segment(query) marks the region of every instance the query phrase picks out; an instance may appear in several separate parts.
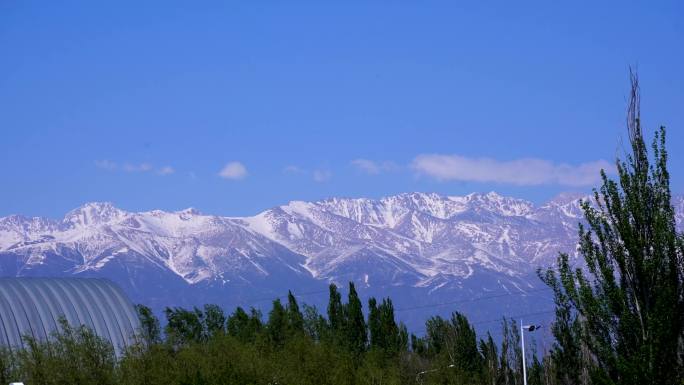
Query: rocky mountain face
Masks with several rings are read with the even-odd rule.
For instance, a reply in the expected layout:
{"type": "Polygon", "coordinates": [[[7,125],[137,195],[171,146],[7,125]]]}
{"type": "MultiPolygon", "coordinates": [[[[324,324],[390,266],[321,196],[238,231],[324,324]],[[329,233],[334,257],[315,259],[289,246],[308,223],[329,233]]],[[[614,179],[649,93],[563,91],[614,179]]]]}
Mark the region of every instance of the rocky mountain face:
{"type": "MultiPolygon", "coordinates": [[[[28,218],[16,215],[0,218],[0,276],[96,276],[109,278],[121,285],[134,300],[155,307],[217,303],[229,307],[237,305],[268,308],[268,300],[292,290],[305,302],[324,306],[327,298],[326,286],[331,282],[341,285],[353,280],[364,296],[393,297],[400,317],[417,331],[426,316],[460,310],[476,318],[539,312],[550,308],[549,298],[535,274],[536,268],[550,266],[560,252],[567,252],[575,259],[577,224],[582,218],[579,196],[563,195],[539,207],[529,202],[492,193],[457,196],[417,193],[408,193],[375,200],[334,198],[316,202],[297,201],[270,209],[252,217],[223,217],[202,214],[192,209],[175,212],[153,211],[136,213],[123,211],[108,203],[89,203],[68,213],[59,221],[42,218],[28,218]]],[[[673,199],[679,226],[684,218],[684,196],[673,199]]]]}

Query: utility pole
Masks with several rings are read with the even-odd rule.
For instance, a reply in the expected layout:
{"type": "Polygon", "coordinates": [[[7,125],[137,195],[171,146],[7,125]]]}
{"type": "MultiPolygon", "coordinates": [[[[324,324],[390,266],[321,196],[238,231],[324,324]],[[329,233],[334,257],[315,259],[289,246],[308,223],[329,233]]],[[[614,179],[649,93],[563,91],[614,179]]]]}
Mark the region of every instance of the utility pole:
{"type": "Polygon", "coordinates": [[[523,380],[523,385],[527,385],[526,366],[525,348],[524,339],[524,332],[527,331],[532,332],[542,327],[539,325],[527,325],[523,326],[522,318],[520,321],[521,328],[520,329],[521,346],[522,354],[523,380]]]}
{"type": "Polygon", "coordinates": [[[522,320],[521,318],[520,323],[521,327],[520,331],[521,339],[522,357],[523,377],[523,385],[527,385],[526,366],[525,348],[524,339],[524,332],[522,320]]]}

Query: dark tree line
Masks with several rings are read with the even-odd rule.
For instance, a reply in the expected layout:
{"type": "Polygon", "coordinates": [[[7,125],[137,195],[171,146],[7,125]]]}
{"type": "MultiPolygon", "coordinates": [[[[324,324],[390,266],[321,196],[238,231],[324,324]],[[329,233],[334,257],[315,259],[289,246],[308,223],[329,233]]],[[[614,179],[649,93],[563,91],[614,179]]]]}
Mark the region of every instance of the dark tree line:
{"type": "Polygon", "coordinates": [[[207,305],[202,308],[167,308],[165,312],[166,322],[164,328],[149,308],[141,305],[136,306],[141,323],[138,343],[126,350],[122,357],[115,357],[113,347],[86,328],[72,329],[67,323],[49,344],[31,340],[29,349],[19,352],[0,351],[0,381],[7,382],[20,379],[31,384],[289,384],[403,384],[426,383],[461,384],[521,384],[520,365],[515,362],[520,356],[514,322],[504,320],[504,341],[501,349],[489,335],[479,341],[474,329],[465,316],[455,311],[449,319],[434,316],[426,322],[426,336],[409,335],[406,326],[396,320],[393,303],[390,298],[368,300],[367,318],[354,284],[350,283],[346,302],[335,285],[330,285],[327,315],[320,314],[317,308],[306,305],[300,306],[293,294],[289,292],[286,305],[276,298],[266,318],[254,307],[248,310],[238,307],[228,315],[217,305],[207,305]],[[509,355],[508,348],[516,352],[509,355]]]}

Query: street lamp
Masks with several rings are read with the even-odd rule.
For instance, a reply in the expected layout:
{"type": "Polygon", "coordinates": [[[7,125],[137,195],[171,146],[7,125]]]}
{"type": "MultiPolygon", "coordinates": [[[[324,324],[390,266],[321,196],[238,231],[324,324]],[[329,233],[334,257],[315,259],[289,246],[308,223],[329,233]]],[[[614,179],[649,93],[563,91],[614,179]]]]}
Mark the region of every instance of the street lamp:
{"type": "Polygon", "coordinates": [[[526,370],[526,359],[525,355],[524,334],[525,330],[532,332],[542,327],[539,325],[527,325],[523,326],[522,318],[520,322],[521,328],[520,334],[521,338],[522,358],[523,373],[523,377],[524,385],[527,385],[526,370]]]}

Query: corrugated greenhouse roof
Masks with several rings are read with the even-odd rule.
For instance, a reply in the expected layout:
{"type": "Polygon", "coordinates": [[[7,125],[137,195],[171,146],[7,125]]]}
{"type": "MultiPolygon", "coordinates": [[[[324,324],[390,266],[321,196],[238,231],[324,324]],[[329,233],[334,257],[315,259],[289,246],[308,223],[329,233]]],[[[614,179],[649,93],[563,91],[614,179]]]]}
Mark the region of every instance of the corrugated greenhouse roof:
{"type": "Polygon", "coordinates": [[[133,305],[119,287],[109,280],[92,278],[0,278],[0,344],[14,349],[26,347],[22,336],[30,336],[40,341],[48,340],[54,332],[60,329],[59,321],[62,317],[73,327],[84,325],[101,337],[111,342],[117,355],[126,347],[133,343],[135,334],[139,329],[140,323],[133,305]]]}

